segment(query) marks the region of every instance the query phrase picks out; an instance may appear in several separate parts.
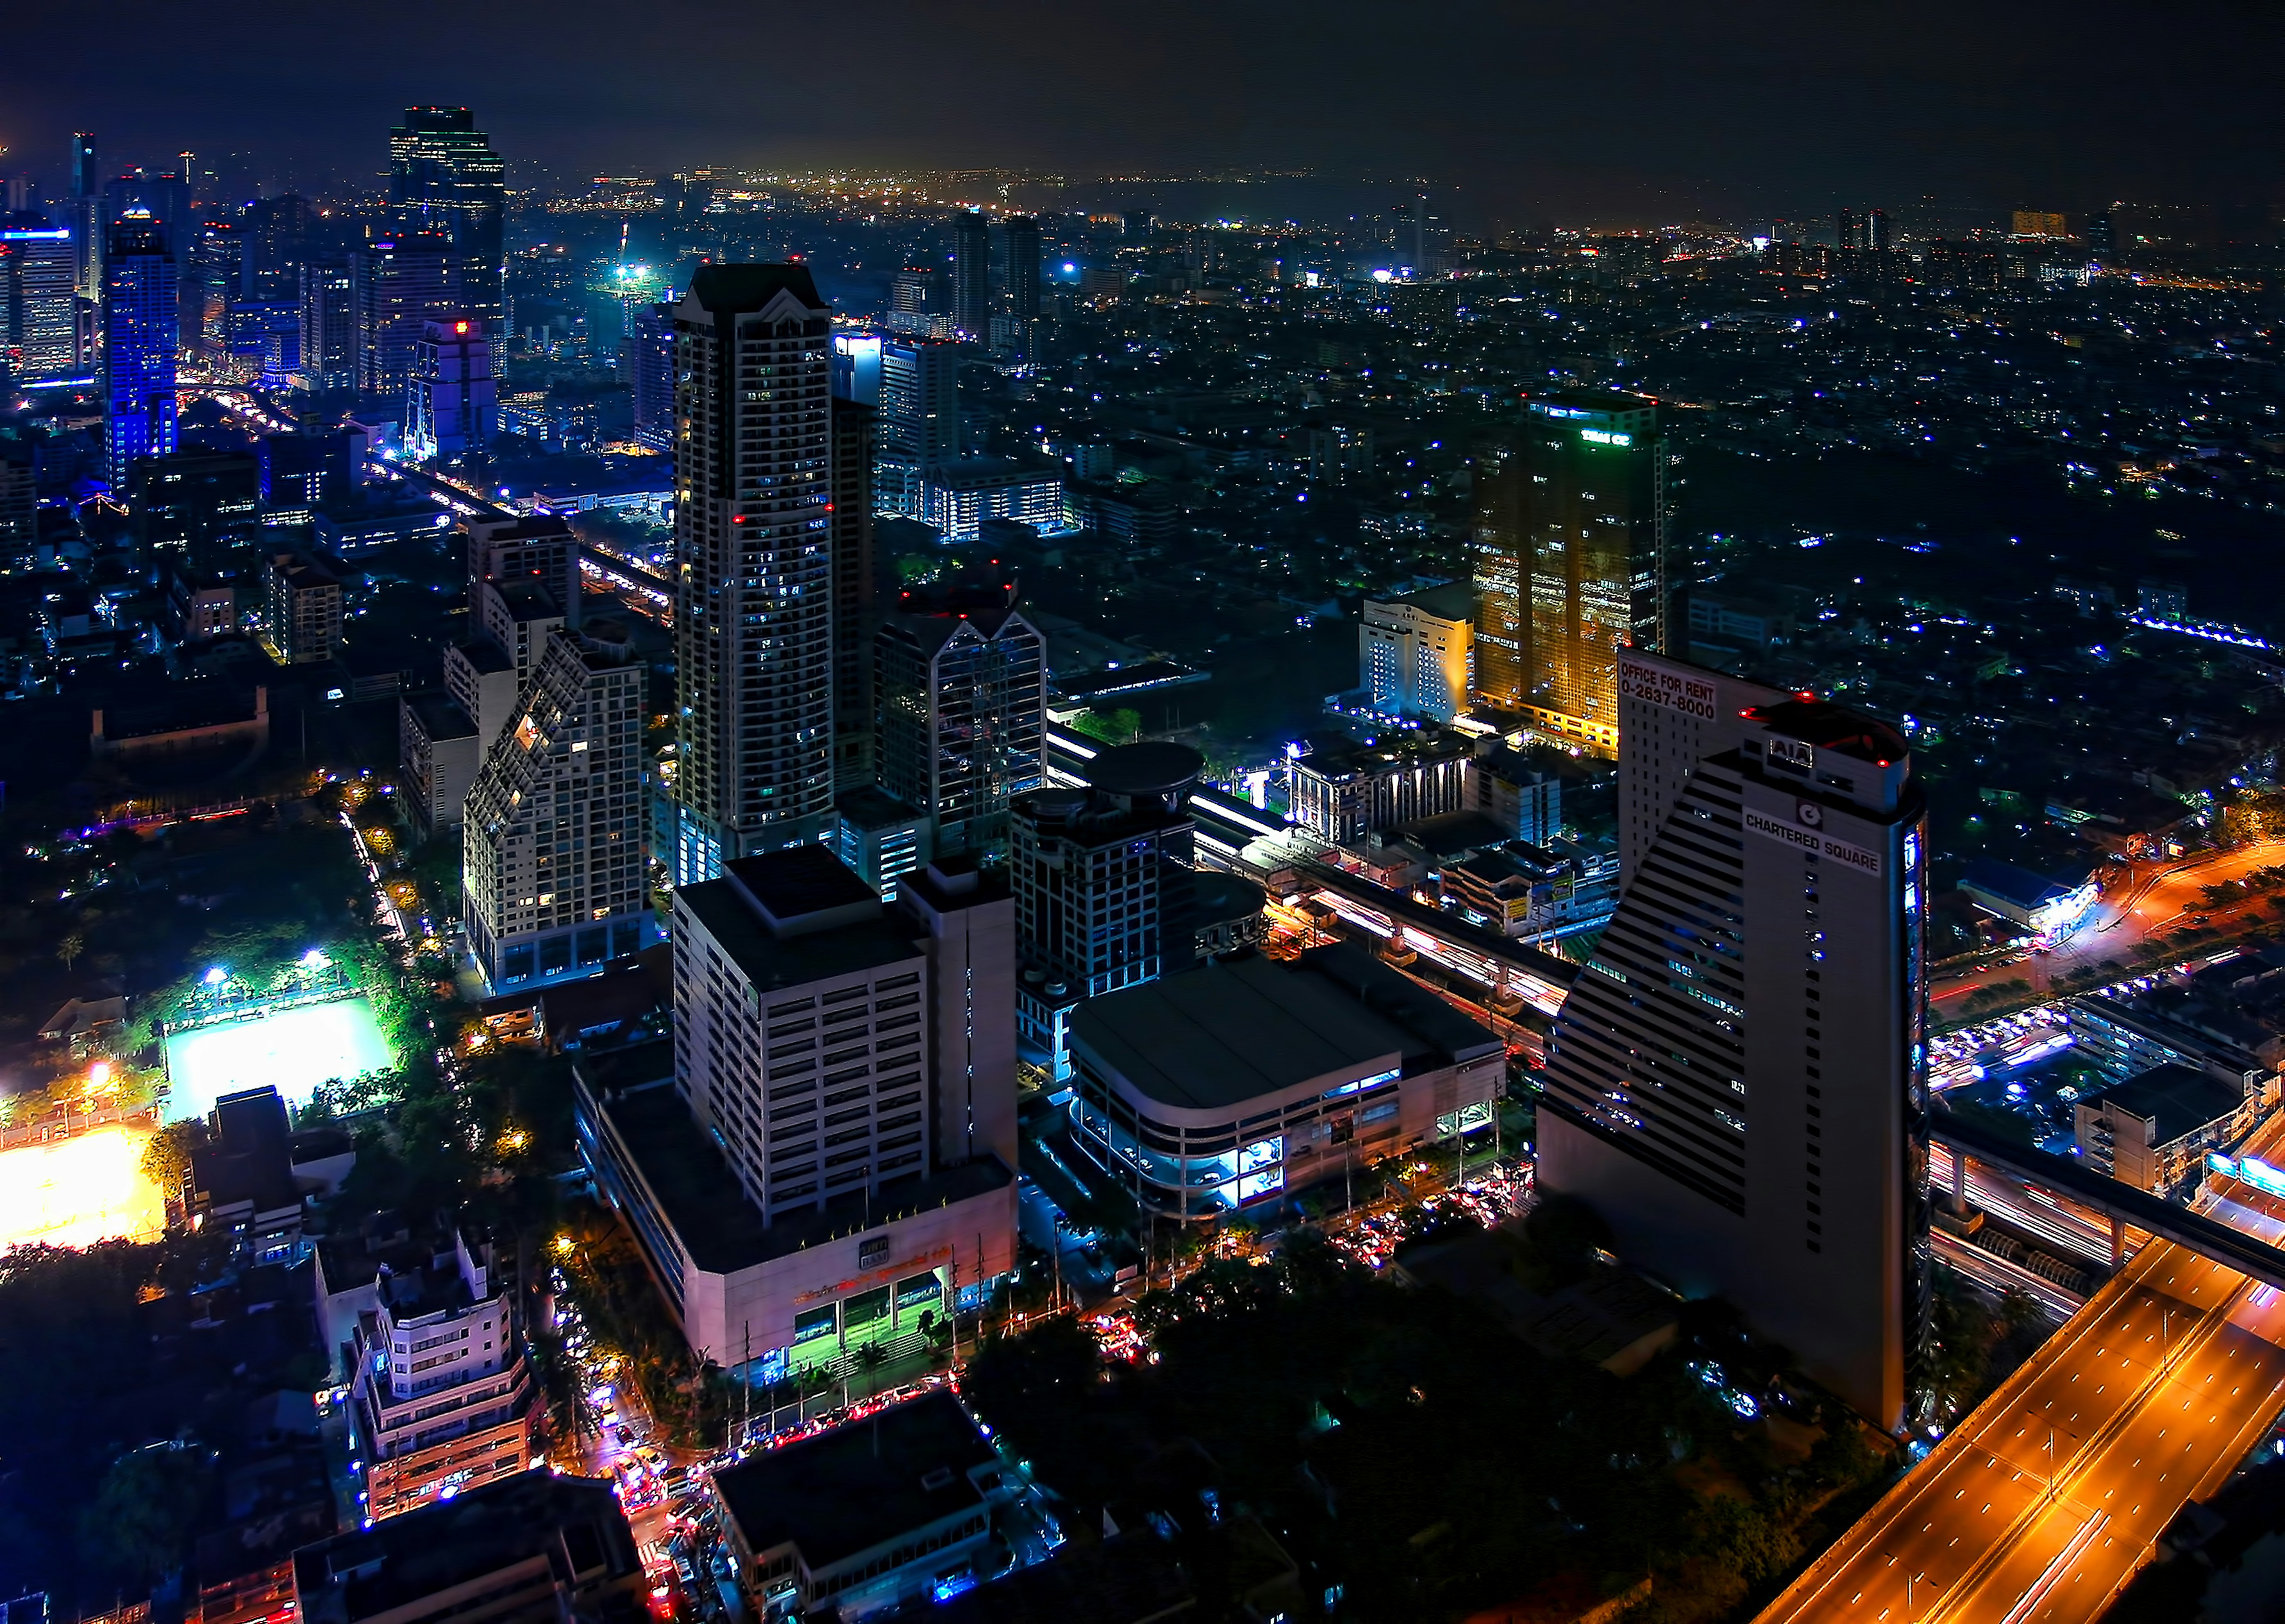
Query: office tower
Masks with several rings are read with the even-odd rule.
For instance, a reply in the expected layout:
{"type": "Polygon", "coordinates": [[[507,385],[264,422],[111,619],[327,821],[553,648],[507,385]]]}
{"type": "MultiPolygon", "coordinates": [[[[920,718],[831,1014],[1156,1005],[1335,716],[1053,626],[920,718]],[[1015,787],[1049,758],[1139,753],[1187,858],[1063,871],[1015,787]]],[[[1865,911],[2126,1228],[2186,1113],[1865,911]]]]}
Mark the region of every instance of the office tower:
{"type": "Polygon", "coordinates": [[[30,447],[16,443],[0,447],[0,566],[20,568],[34,556],[37,541],[36,484],[30,447]]]}
{"type": "Polygon", "coordinates": [[[307,254],[310,211],[308,200],[297,194],[288,193],[248,202],[239,223],[249,242],[249,276],[254,296],[265,301],[280,301],[296,297],[298,270],[307,254]]]}
{"type": "Polygon", "coordinates": [[[1836,247],[1842,249],[1857,249],[1866,247],[1865,220],[1861,214],[1844,208],[1838,212],[1835,236],[1836,247]]]}
{"type": "Polygon", "coordinates": [[[988,219],[979,212],[966,211],[955,216],[953,224],[954,248],[951,273],[951,313],[954,328],[962,336],[972,341],[988,340],[993,293],[992,231],[988,219]]]}
{"type": "Polygon", "coordinates": [[[311,391],[356,388],[358,376],[358,337],[355,274],[349,259],[307,261],[299,267],[299,386],[311,391]]]}
{"type": "Polygon", "coordinates": [[[357,387],[363,393],[399,399],[428,323],[465,313],[472,305],[463,292],[461,263],[450,236],[438,231],[401,234],[368,242],[350,255],[356,325],[357,387]]]}
{"type": "Polygon", "coordinates": [[[677,877],[685,883],[715,875],[734,857],[819,837],[831,817],[833,772],[831,670],[831,458],[829,311],[804,264],[702,265],[677,309],[677,669],[681,689],[677,757],[677,877]]]}
{"type": "Polygon", "coordinates": [[[504,298],[505,167],[467,108],[418,106],[406,108],[404,123],[390,131],[390,198],[404,211],[408,231],[441,231],[450,238],[459,263],[461,301],[467,313],[481,322],[496,351],[507,337],[504,298]]]}
{"type": "Polygon", "coordinates": [[[468,316],[427,322],[415,352],[406,389],[404,437],[409,453],[419,461],[453,460],[481,451],[493,437],[496,418],[496,388],[490,342],[481,322],[468,316]]]}
{"type": "Polygon", "coordinates": [[[111,228],[106,243],[103,320],[106,465],[113,490],[123,491],[136,459],[170,454],[177,446],[177,263],[157,221],[145,210],[121,217],[111,228]]]}
{"type": "Polygon", "coordinates": [[[836,392],[831,403],[833,494],[831,535],[835,781],[836,795],[871,785],[875,781],[875,734],[871,643],[876,616],[873,565],[875,409],[836,392]]]}
{"type": "Polygon", "coordinates": [[[930,336],[933,320],[942,314],[939,273],[927,267],[908,267],[897,272],[891,279],[886,324],[891,332],[910,336],[930,336]]]}
{"type": "Polygon", "coordinates": [[[75,236],[75,286],[79,296],[91,305],[99,304],[103,284],[103,239],[111,216],[106,210],[106,200],[92,132],[78,131],[72,135],[68,158],[69,224],[75,236]]]}
{"type": "Polygon", "coordinates": [[[399,1624],[437,1624],[467,1608],[469,1597],[485,1597],[494,1616],[614,1620],[641,1612],[650,1581],[612,1481],[540,1471],[469,1487],[444,1502],[297,1548],[287,1560],[293,1583],[283,1607],[310,1624],[349,1624],[367,1618],[369,1586],[385,1570],[389,1575],[390,1612],[399,1624]]]}
{"type": "Polygon", "coordinates": [[[1361,684],[1375,713],[1394,718],[1423,718],[1447,723],[1471,706],[1472,589],[1463,582],[1386,601],[1365,600],[1359,623],[1361,684]]]}
{"type": "Polygon", "coordinates": [[[885,791],[927,813],[934,821],[932,849],[938,853],[998,851],[1005,846],[1010,799],[1040,785],[1045,646],[1039,632],[1014,608],[1014,587],[1009,584],[931,593],[908,593],[885,619],[875,641],[878,781],[885,791]]]}
{"type": "Polygon", "coordinates": [[[650,939],[641,783],[644,668],[618,651],[573,632],[553,632],[525,694],[487,753],[467,798],[463,885],[469,948],[496,990],[546,981],[639,952],[650,939]]]}
{"type": "Polygon", "coordinates": [[[675,405],[673,306],[670,302],[641,305],[632,314],[625,348],[625,373],[631,387],[633,440],[640,444],[664,452],[671,449],[675,405]]]}
{"type": "Polygon", "coordinates": [[[1613,1226],[1620,1252],[1690,1295],[1719,1293],[1824,1383],[1884,1429],[1900,1426],[1928,1300],[1923,797],[1904,739],[1888,726],[1829,702],[1784,694],[1670,659],[1629,652],[1621,655],[1621,903],[1558,1019],[1551,1044],[1538,1141],[1542,1189],[1584,1196],[1613,1226]]]}
{"type": "Polygon", "coordinates": [[[192,231],[186,302],[195,307],[194,326],[186,333],[186,348],[195,348],[209,364],[224,358],[230,352],[230,316],[233,306],[251,296],[251,271],[247,238],[233,223],[206,220],[192,231]]]}
{"type": "Polygon", "coordinates": [[[836,398],[877,409],[880,402],[883,340],[876,333],[840,333],[834,335],[832,344],[832,391],[836,398]]]}
{"type": "Polygon", "coordinates": [[[1481,702],[1519,715],[1533,730],[1608,757],[1618,749],[1616,652],[1621,645],[1648,651],[1664,648],[1670,594],[1665,447],[1656,402],[1631,395],[1576,390],[1533,399],[1524,425],[1479,454],[1475,465],[1476,686],[1481,702]]]}
{"type": "Polygon", "coordinates": [[[1885,210],[1875,208],[1869,212],[1867,222],[1867,246],[1874,252],[1887,254],[1893,247],[1889,216],[1885,210]]]}
{"type": "Polygon", "coordinates": [[[956,460],[960,455],[959,348],[950,343],[923,340],[887,340],[880,346],[879,420],[876,433],[875,498],[881,512],[915,520],[923,517],[924,482],[939,468],[956,460]]]}
{"type": "Polygon", "coordinates": [[[1040,229],[1036,217],[1012,214],[1000,222],[994,234],[993,282],[994,323],[990,335],[993,348],[1022,359],[1033,359],[1040,307],[1040,229]]]}
{"type": "Polygon", "coordinates": [[[954,862],[907,875],[893,910],[820,844],[726,859],[722,877],[678,888],[673,924],[675,1031],[671,1059],[630,1055],[607,1071],[583,1061],[574,1094],[579,1140],[597,1187],[620,1212],[695,1353],[763,1382],[836,1363],[870,1343],[917,1350],[922,1330],[978,1302],[1014,1261],[1016,1118],[1011,903],[1000,876],[954,862]]]}
{"type": "Polygon", "coordinates": [[[42,216],[16,216],[12,221],[0,221],[0,349],[17,381],[31,382],[80,375],[75,284],[78,250],[72,227],[49,225],[42,216]]]}

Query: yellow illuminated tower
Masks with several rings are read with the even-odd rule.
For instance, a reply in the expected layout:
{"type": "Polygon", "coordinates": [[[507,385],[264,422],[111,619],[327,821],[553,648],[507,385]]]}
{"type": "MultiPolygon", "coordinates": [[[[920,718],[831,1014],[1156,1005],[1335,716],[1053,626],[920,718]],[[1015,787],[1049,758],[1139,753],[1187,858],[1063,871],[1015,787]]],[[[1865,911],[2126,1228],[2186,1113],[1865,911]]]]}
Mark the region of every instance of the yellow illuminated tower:
{"type": "Polygon", "coordinates": [[[1522,425],[1478,455],[1475,469],[1476,695],[1480,703],[1518,715],[1535,733],[1609,757],[1618,744],[1617,649],[1626,646],[1653,652],[1665,647],[1670,601],[1665,445],[1656,402],[1638,396],[1581,390],[1534,398],[1522,425]]]}

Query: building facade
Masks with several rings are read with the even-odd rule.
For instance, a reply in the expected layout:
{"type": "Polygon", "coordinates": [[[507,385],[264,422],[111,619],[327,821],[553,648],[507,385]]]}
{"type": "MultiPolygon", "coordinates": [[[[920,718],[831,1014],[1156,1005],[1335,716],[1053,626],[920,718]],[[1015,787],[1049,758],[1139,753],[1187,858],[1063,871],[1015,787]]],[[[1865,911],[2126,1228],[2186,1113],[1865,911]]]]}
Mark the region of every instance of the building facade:
{"type": "Polygon", "coordinates": [[[1211,1220],[1485,1123],[1505,1083],[1505,1048],[1500,1040],[1351,944],[1308,950],[1293,965],[1253,956],[1090,1000],[1073,1015],[1072,1041],[1077,1083],[1071,1115],[1075,1142],[1124,1185],[1146,1212],[1182,1221],[1211,1220]]]}
{"type": "Polygon", "coordinates": [[[413,229],[443,232],[454,247],[462,303],[498,355],[507,337],[504,292],[505,162],[490,146],[487,135],[475,128],[470,109],[417,106],[405,110],[404,123],[390,131],[390,197],[413,229]]]}
{"type": "Polygon", "coordinates": [[[286,665],[320,663],[334,658],[342,644],[343,609],[342,584],[330,571],[301,553],[273,554],[265,573],[264,636],[272,656],[286,665]]]}
{"type": "Polygon", "coordinates": [[[1002,592],[971,607],[930,606],[907,593],[903,608],[887,616],[876,639],[877,780],[883,790],[927,813],[933,821],[931,848],[936,853],[1004,849],[1011,799],[1040,786],[1044,714],[1045,641],[1002,592]]]}
{"type": "Polygon", "coordinates": [[[407,451],[419,461],[451,461],[481,451],[492,440],[497,420],[496,385],[491,345],[478,318],[464,316],[427,323],[414,352],[406,389],[404,437],[407,451]]]}
{"type": "Polygon", "coordinates": [[[875,498],[883,513],[911,519],[923,518],[923,482],[961,455],[961,422],[958,384],[961,349],[954,344],[918,339],[889,339],[881,342],[875,458],[875,498]]]}
{"type": "Polygon", "coordinates": [[[177,264],[161,222],[140,209],[116,220],[108,232],[104,256],[102,320],[106,464],[112,489],[123,491],[137,459],[170,455],[177,450],[177,264]]]}
{"type": "Polygon", "coordinates": [[[683,883],[715,875],[734,857],[819,837],[830,817],[834,788],[832,666],[830,314],[805,265],[703,265],[677,310],[676,666],[682,688],[677,755],[678,834],[672,869],[683,883]]]}
{"type": "Polygon", "coordinates": [[[872,784],[876,777],[872,638],[876,619],[873,556],[875,437],[878,414],[871,405],[836,392],[831,403],[833,491],[831,535],[833,684],[836,792],[839,794],[872,784]]]}
{"type": "Polygon", "coordinates": [[[1651,652],[1666,648],[1671,595],[1678,583],[1669,578],[1665,442],[1656,403],[1638,396],[1571,391],[1531,400],[1525,424],[1477,456],[1474,537],[1478,695],[1484,703],[1527,718],[1538,731],[1612,755],[1618,742],[1617,650],[1623,646],[1651,652]]]}
{"type": "Polygon", "coordinates": [[[527,690],[500,734],[492,741],[467,798],[463,888],[469,948],[495,989],[503,990],[581,972],[641,950],[652,937],[644,851],[642,787],[643,668],[581,634],[553,632],[527,690]]]}
{"type": "Polygon", "coordinates": [[[671,1057],[629,1086],[583,1072],[578,1105],[582,1147],[600,1188],[625,1218],[694,1351],[766,1380],[841,1358],[871,1342],[905,1345],[1013,1265],[1015,1147],[1014,918],[1005,885],[970,865],[941,864],[904,877],[893,911],[822,845],[807,844],[730,861],[723,876],[675,891],[675,1032],[671,1057]]]}
{"type": "Polygon", "coordinates": [[[79,376],[81,361],[75,294],[78,248],[70,225],[9,224],[0,220],[0,341],[4,341],[10,365],[17,379],[32,382],[79,376]]]}
{"type": "Polygon", "coordinates": [[[1459,734],[1441,734],[1422,738],[1402,736],[1384,746],[1322,746],[1290,761],[1290,813],[1297,823],[1331,844],[1348,845],[1397,825],[1467,808],[1473,744],[1459,734]]]}
{"type": "Polygon", "coordinates": [[[472,1247],[456,1232],[452,1257],[425,1271],[407,1276],[383,1275],[375,1285],[376,1306],[358,1314],[353,1336],[351,1427],[363,1472],[366,1515],[378,1522],[458,1494],[462,1489],[522,1472],[531,1464],[536,1386],[514,1326],[510,1297],[495,1282],[490,1246],[472,1247]]]}
{"type": "Polygon", "coordinates": [[[1585,1198],[1612,1224],[1621,1254],[1688,1293],[1720,1293],[1861,1413],[1888,1429],[1903,1424],[1927,1318],[1928,1283],[1924,924],[1927,890],[1923,796],[1903,739],[1891,728],[1830,703],[1781,694],[1660,656],[1628,653],[1621,660],[1621,902],[1553,1028],[1539,1134],[1541,1186],[1585,1198]]]}
{"type": "Polygon", "coordinates": [[[1366,600],[1362,607],[1359,632],[1361,682],[1374,712],[1394,718],[1418,717],[1448,723],[1472,705],[1472,592],[1465,584],[1455,584],[1388,601],[1366,600]]]}
{"type": "Polygon", "coordinates": [[[401,398],[429,323],[450,320],[469,308],[461,263],[450,233],[440,231],[413,231],[366,242],[350,258],[357,357],[355,385],[362,393],[401,398]]]}
{"type": "Polygon", "coordinates": [[[350,260],[313,257],[300,265],[298,291],[300,307],[298,387],[311,391],[355,389],[358,384],[359,365],[357,280],[350,260]]]}

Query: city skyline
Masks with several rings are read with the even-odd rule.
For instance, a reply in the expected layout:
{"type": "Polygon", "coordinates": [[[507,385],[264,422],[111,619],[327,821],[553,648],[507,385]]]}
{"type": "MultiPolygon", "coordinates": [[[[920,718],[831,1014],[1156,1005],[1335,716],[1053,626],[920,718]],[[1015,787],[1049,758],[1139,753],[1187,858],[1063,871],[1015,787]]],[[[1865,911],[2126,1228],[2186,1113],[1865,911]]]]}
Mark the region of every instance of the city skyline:
{"type": "MultiPolygon", "coordinates": [[[[706,25],[726,45],[701,59],[676,59],[665,33],[618,29],[610,73],[572,108],[561,88],[595,75],[585,29],[514,3],[482,8],[478,25],[518,40],[522,74],[498,75],[482,52],[458,62],[334,53],[323,31],[285,30],[253,40],[153,10],[108,43],[98,77],[69,46],[63,15],[33,15],[0,78],[10,169],[59,169],[71,130],[93,126],[119,154],[294,149],[294,161],[355,175],[386,167],[370,132],[418,103],[477,105],[503,153],[571,171],[731,164],[1000,167],[1105,173],[1293,169],[1440,177],[1490,212],[1619,208],[1657,219],[1862,194],[1988,196],[1998,206],[2061,195],[2067,208],[2120,199],[2216,202],[2264,195],[2271,184],[2250,155],[2274,145],[2279,120],[2255,67],[2279,43],[2276,20],[2237,19],[2245,50],[2210,52],[2116,4],[1995,16],[1951,1],[1889,17],[1833,22],[1794,0],[1766,0],[1749,15],[1716,18],[1669,1],[1607,22],[1573,12],[1470,11],[1410,31],[1397,70],[1382,52],[1383,13],[1343,4],[1300,36],[1263,18],[1174,8],[1076,29],[1028,4],[993,6],[922,55],[886,51],[870,60],[871,93],[792,111],[765,104],[741,77],[738,38],[769,25],[722,10],[706,25]],[[251,67],[263,74],[264,96],[220,106],[204,87],[251,67]],[[1175,54],[1193,36],[1219,42],[1213,51],[1175,54]]],[[[856,36],[894,41],[926,25],[909,5],[875,2],[842,19],[856,36]]],[[[439,26],[465,35],[470,18],[438,11],[439,26]]]]}

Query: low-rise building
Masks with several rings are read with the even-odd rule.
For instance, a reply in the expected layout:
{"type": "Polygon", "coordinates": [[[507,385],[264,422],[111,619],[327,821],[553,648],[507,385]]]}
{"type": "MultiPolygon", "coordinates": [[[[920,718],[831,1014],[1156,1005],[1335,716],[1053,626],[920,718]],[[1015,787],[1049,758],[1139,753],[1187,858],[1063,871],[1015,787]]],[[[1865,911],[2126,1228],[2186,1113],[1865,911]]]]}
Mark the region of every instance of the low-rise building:
{"type": "Polygon", "coordinates": [[[872,1420],[761,1453],[712,1475],[724,1539],[747,1596],[798,1616],[860,1619],[887,1606],[926,1600],[939,1584],[962,1574],[991,1535],[994,1505],[1012,1496],[1015,1485],[990,1444],[952,1393],[938,1392],[886,1410],[872,1420]]]}
{"type": "Polygon", "coordinates": [[[2233,1142],[2250,1131],[2258,1116],[2258,1099],[2205,1071],[2170,1063],[2074,1102],[2074,1130],[2077,1153],[2091,1165],[2128,1185],[2163,1196],[2198,1181],[2205,1152],[2233,1142]]]}
{"type": "Polygon", "coordinates": [[[1473,742],[1460,734],[1444,733],[1422,738],[1406,737],[1373,746],[1332,741],[1318,742],[1291,763],[1290,812],[1297,823],[1329,843],[1348,845],[1402,823],[1466,809],[1473,742]]]}
{"type": "Polygon", "coordinates": [[[2085,916],[2100,891],[2088,867],[2083,863],[2064,875],[2047,875],[1985,856],[1971,860],[1959,883],[1959,891],[1975,906],[2040,937],[2052,939],[2066,932],[2085,916]]]}
{"type": "Polygon", "coordinates": [[[216,1228],[231,1234],[234,1251],[258,1262],[280,1261],[295,1254],[302,1238],[302,1201],[291,1164],[291,1127],[282,1099],[273,1086],[220,1096],[209,1115],[206,1139],[190,1156],[187,1207],[195,1228],[216,1228]]]}
{"type": "Polygon", "coordinates": [[[1598,851],[1560,839],[1550,848],[1515,840],[1441,868],[1442,892],[1471,921],[1514,938],[1554,936],[1594,927],[1611,917],[1618,900],[1618,865],[1615,851],[1598,851]]]}
{"type": "Polygon", "coordinates": [[[1146,1212],[1187,1220],[1209,1220],[1486,1121],[1505,1083],[1505,1047],[1494,1035],[1354,945],[1310,949],[1292,965],[1248,956],[1087,1000],[1072,1016],[1072,1044],[1078,1084],[1071,1111],[1074,1141],[1125,1185],[1146,1212]]]}
{"type": "Polygon", "coordinates": [[[352,1425],[357,1458],[363,1463],[366,1516],[379,1521],[523,1470],[532,1463],[535,1383],[517,1335],[510,1298],[494,1279],[491,1246],[470,1247],[464,1235],[454,1233],[451,1256],[432,1259],[429,1267],[398,1273],[383,1265],[373,1282],[374,1306],[357,1314],[352,1336],[352,1425]]]}
{"type": "Polygon", "coordinates": [[[1389,600],[1367,600],[1362,606],[1359,628],[1361,685],[1374,712],[1392,718],[1424,717],[1447,724],[1469,707],[1472,681],[1472,642],[1473,589],[1469,583],[1457,582],[1389,600]]]}
{"type": "Polygon", "coordinates": [[[648,1585],[637,1544],[609,1482],[536,1472],[476,1487],[403,1517],[309,1545],[294,1555],[294,1606],[302,1624],[422,1624],[450,1620],[459,1624],[539,1624],[576,1620],[581,1624],[634,1624],[642,1618],[648,1585]]]}

